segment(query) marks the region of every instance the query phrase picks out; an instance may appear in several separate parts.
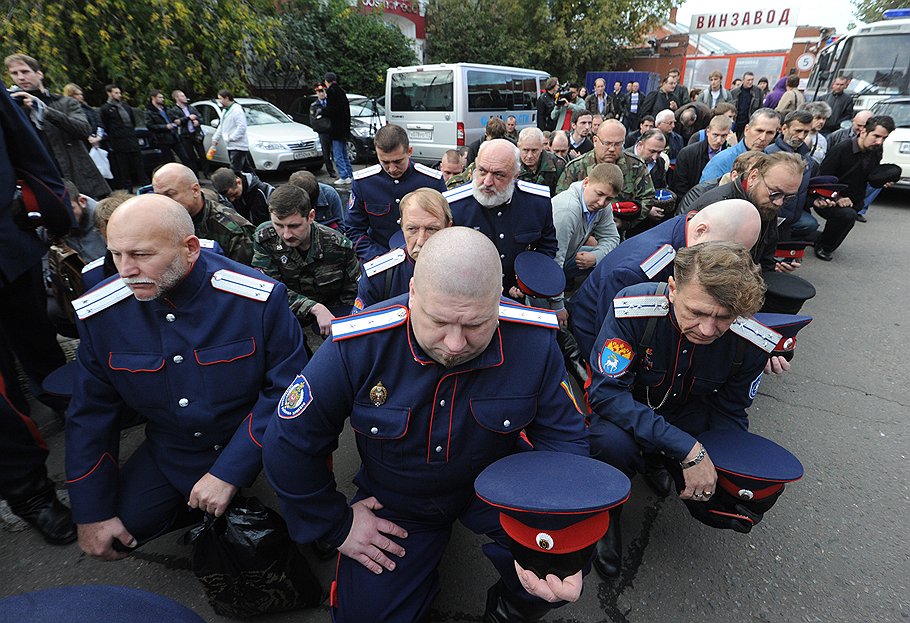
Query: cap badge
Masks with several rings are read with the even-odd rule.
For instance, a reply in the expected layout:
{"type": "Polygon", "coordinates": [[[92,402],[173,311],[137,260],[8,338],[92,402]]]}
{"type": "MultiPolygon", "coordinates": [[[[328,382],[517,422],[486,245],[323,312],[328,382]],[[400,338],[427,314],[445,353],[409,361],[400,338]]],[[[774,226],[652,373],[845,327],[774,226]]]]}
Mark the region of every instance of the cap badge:
{"type": "Polygon", "coordinates": [[[741,499],[746,500],[752,500],[754,496],[753,491],[746,489],[742,489],[738,491],[738,495],[741,499]]]}
{"type": "Polygon", "coordinates": [[[369,393],[369,398],[374,406],[379,407],[383,405],[387,401],[388,395],[388,390],[384,387],[380,381],[373,387],[371,389],[369,393]]]}
{"type": "Polygon", "coordinates": [[[551,550],[554,546],[554,540],[549,534],[545,533],[539,533],[536,537],[536,542],[539,548],[543,550],[551,550]]]}

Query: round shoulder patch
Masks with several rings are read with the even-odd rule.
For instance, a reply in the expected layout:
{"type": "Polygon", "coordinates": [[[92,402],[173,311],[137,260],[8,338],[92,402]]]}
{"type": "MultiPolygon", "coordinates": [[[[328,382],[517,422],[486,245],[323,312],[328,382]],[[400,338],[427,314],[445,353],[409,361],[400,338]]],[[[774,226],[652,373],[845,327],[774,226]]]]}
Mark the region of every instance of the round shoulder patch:
{"type": "Polygon", "coordinates": [[[283,419],[292,419],[298,417],[309,405],[313,400],[313,396],[312,391],[306,377],[302,375],[298,375],[283,395],[278,405],[278,416],[283,419]]]}
{"type": "Polygon", "coordinates": [[[617,377],[625,373],[631,364],[634,357],[634,353],[631,346],[623,340],[617,338],[613,338],[606,341],[602,349],[598,362],[600,371],[605,375],[611,377],[617,377]]]}

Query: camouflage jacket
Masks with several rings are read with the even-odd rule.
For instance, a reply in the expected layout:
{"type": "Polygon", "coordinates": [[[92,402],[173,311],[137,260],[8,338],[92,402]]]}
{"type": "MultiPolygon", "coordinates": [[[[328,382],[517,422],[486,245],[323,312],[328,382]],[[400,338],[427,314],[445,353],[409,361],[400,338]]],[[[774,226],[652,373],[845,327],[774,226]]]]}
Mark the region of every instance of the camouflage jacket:
{"type": "Polygon", "coordinates": [[[532,171],[522,162],[518,178],[519,180],[531,182],[549,187],[551,196],[555,196],[556,192],[557,184],[563,172],[565,165],[561,159],[546,151],[543,151],[536,171],[532,171]]]}
{"type": "MultiPolygon", "coordinates": [[[[655,189],[647,167],[644,162],[636,157],[623,152],[616,163],[623,173],[624,182],[622,192],[616,201],[636,201],[642,208],[641,213],[638,219],[629,223],[628,229],[640,222],[645,220],[652,206],[656,203],[655,189]]],[[[591,151],[571,161],[567,164],[556,188],[557,193],[564,191],[574,182],[582,180],[587,176],[587,172],[597,164],[595,152],[591,151]]]]}
{"type": "Polygon", "coordinates": [[[253,237],[253,267],[260,269],[267,275],[285,284],[288,290],[290,310],[300,319],[305,319],[314,305],[320,303],[330,308],[344,307],[348,309],[352,307],[356,296],[360,267],[351,241],[338,231],[314,222],[311,226],[311,244],[309,249],[302,252],[285,244],[269,221],[257,227],[253,237]]]}
{"type": "Polygon", "coordinates": [[[252,237],[254,230],[253,225],[233,209],[204,196],[205,204],[202,211],[193,218],[196,237],[214,240],[220,244],[226,256],[233,260],[246,265],[250,265],[253,255],[252,237]]]}

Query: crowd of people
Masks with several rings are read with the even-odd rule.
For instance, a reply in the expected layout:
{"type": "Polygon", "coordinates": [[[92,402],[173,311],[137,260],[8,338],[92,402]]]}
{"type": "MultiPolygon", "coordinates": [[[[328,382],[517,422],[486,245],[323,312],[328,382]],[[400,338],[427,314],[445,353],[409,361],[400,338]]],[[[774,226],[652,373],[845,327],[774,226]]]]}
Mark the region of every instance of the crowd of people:
{"type": "MultiPolygon", "coordinates": [[[[764,375],[787,372],[786,337],[806,323],[791,315],[771,327],[755,317],[762,312],[793,314],[770,296],[772,283],[793,278],[800,265],[781,245],[813,246],[816,257],[829,262],[881,185],[881,145],[895,125],[889,117],[856,113],[842,101],[846,77],[827,102],[804,103],[791,79],[767,95],[748,72],[730,92],[713,73],[708,88],[692,97],[671,71],[651,93],[598,79],[590,96],[550,78],[539,98],[537,125],[518,129],[515,117],[491,118],[477,143],[446,153],[436,169],[413,161],[407,130],[390,123],[375,133],[377,164],[353,172],[345,159],[343,132],[330,130],[339,181],[351,187],[346,210],[336,189],[302,170],[277,189],[256,177],[240,132],[243,111],[226,90],[218,94],[227,112],[215,138],[226,142],[232,166],[208,171],[197,114],[178,90],[169,110],[159,89],[150,92],[145,124],[172,157],[152,173],[150,194],[113,193],[88,153],[106,139],[117,189],[146,184],[133,134],[135,114],[111,84],[108,101],[93,118],[74,84],[69,97],[49,93],[36,60],[16,54],[5,62],[19,89],[2,96],[3,150],[0,160],[0,228],[20,246],[2,252],[3,462],[0,495],[51,544],[73,542],[98,559],[115,560],[167,532],[225,512],[240,489],[251,486],[264,468],[294,540],[340,556],[331,594],[334,621],[423,621],[440,587],[436,572],[455,520],[492,540],[483,550],[502,578],[489,589],[484,621],[535,621],[581,594],[583,564],[563,576],[536,572],[517,563],[515,528],[474,494],[474,478],[496,460],[527,449],[594,457],[630,478],[642,473],[660,495],[678,494],[693,515],[708,524],[748,533],[779,495],[755,467],[755,495],[732,494],[705,434],[724,432],[747,444],[748,411],[764,375]],[[80,339],[69,401],[40,392],[42,381],[65,361],[44,302],[41,260],[49,245],[72,245],[84,263],[70,322],[80,339]],[[58,501],[44,465],[46,452],[16,381],[14,353],[40,398],[66,414],[66,476],[72,511],[58,501]],[[330,459],[349,420],[362,464],[351,501],[338,490],[330,459]],[[138,422],[145,423],[145,439],[129,457],[120,455],[119,432],[138,422]],[[22,221],[22,187],[38,189],[41,222],[22,221]]],[[[595,570],[606,579],[619,575],[622,563],[621,504],[604,510],[602,529],[566,527],[537,534],[530,546],[557,554],[590,548],[595,570]]],[[[344,96],[334,73],[316,90],[319,100],[344,96]]]]}

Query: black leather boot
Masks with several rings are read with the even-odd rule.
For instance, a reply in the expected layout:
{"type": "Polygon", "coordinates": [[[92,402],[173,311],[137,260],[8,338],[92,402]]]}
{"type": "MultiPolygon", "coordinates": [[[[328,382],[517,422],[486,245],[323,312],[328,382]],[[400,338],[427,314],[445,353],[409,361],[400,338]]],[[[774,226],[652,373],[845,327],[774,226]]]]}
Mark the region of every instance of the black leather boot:
{"type": "Polygon", "coordinates": [[[55,545],[64,545],[75,541],[77,537],[70,509],[61,503],[56,495],[54,484],[43,474],[39,479],[34,478],[26,486],[20,487],[20,491],[8,495],[7,500],[13,513],[35,528],[42,535],[46,542],[55,545]]]}
{"type": "Polygon", "coordinates": [[[675,486],[674,480],[660,456],[652,455],[645,455],[645,470],[643,474],[645,480],[654,493],[661,498],[665,498],[674,490],[675,486]]]}
{"type": "Polygon", "coordinates": [[[597,543],[593,562],[593,566],[601,577],[605,579],[617,577],[621,571],[622,551],[622,545],[620,519],[622,506],[610,510],[610,522],[608,531],[597,543]]]}
{"type": "Polygon", "coordinates": [[[552,608],[543,602],[538,606],[527,604],[518,604],[508,598],[508,593],[501,579],[488,590],[486,606],[483,618],[483,623],[533,623],[541,620],[552,608]]]}
{"type": "Polygon", "coordinates": [[[557,342],[563,354],[564,360],[568,373],[574,377],[580,388],[584,388],[588,379],[588,375],[584,357],[574,336],[568,329],[562,328],[557,333],[557,342]]]}

